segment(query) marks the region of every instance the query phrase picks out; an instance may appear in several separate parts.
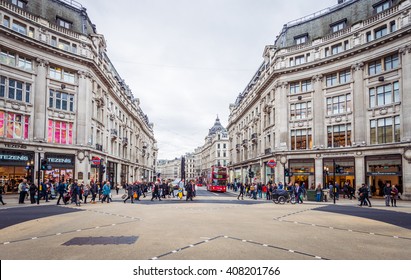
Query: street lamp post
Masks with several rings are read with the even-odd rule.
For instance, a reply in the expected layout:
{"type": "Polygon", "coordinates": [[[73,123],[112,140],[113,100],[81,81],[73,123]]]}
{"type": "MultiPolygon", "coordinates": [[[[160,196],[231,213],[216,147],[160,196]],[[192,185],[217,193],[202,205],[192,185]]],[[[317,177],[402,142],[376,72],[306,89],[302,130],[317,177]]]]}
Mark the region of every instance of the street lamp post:
{"type": "Polygon", "coordinates": [[[284,182],[284,190],[286,187],[286,181],[285,170],[285,166],[287,162],[287,157],[284,155],[283,154],[280,158],[280,162],[283,166],[283,170],[284,182]]]}

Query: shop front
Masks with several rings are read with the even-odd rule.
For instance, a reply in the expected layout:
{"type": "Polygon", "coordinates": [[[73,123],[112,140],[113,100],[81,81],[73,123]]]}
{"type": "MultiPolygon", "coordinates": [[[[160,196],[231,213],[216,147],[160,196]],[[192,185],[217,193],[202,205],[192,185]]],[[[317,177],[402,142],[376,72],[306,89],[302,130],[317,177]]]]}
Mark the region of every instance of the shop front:
{"type": "MultiPolygon", "coordinates": [[[[19,183],[25,179],[29,181],[34,181],[35,166],[34,156],[34,152],[26,151],[22,151],[8,150],[4,149],[0,151],[0,186],[4,187],[5,192],[17,192],[17,188],[19,183]]],[[[27,148],[26,146],[18,145],[22,148],[27,148]]]]}
{"type": "Polygon", "coordinates": [[[110,161],[108,161],[107,164],[106,172],[107,173],[103,174],[103,181],[106,180],[110,181],[112,187],[116,185],[117,183],[117,163],[110,161]]]}
{"type": "Polygon", "coordinates": [[[401,155],[384,155],[380,156],[369,156],[365,158],[366,172],[366,181],[369,185],[373,194],[377,196],[383,196],[383,189],[386,183],[390,183],[391,185],[395,185],[398,189],[401,194],[403,192],[403,188],[402,159],[401,155]]]}
{"type": "MultiPolygon", "coordinates": [[[[75,155],[60,154],[52,153],[45,153],[45,158],[47,162],[51,167],[51,170],[44,170],[44,179],[48,179],[54,182],[65,181],[73,180],[75,172],[75,155]]],[[[84,179],[78,179],[83,180],[84,179]]]]}
{"type": "Polygon", "coordinates": [[[356,187],[355,174],[355,157],[346,157],[344,158],[325,158],[323,162],[324,180],[323,184],[327,185],[330,183],[334,184],[336,181],[342,190],[342,186],[346,183],[355,188],[356,187]]]}
{"type": "Polygon", "coordinates": [[[291,159],[289,160],[290,182],[297,183],[304,186],[307,189],[312,188],[313,185],[314,187],[315,177],[315,163],[314,159],[291,159]]]}
{"type": "Polygon", "coordinates": [[[273,182],[275,182],[275,167],[277,166],[277,162],[273,159],[271,159],[264,163],[265,170],[264,171],[264,183],[273,182]]]}

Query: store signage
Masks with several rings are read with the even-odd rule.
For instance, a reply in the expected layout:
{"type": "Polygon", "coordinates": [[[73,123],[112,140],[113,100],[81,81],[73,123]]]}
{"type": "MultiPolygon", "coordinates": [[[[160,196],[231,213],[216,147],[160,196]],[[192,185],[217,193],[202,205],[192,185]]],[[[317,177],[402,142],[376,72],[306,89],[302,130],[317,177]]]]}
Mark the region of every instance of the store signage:
{"type": "Polygon", "coordinates": [[[70,158],[57,158],[49,157],[47,159],[49,164],[50,163],[59,163],[68,164],[72,164],[72,159],[70,158]]]}
{"type": "Polygon", "coordinates": [[[275,160],[270,160],[267,162],[267,166],[271,168],[277,167],[276,166],[277,164],[275,160]]]}
{"type": "Polygon", "coordinates": [[[5,144],[3,145],[7,148],[25,149],[27,149],[27,145],[19,144],[5,144]]]}
{"type": "Polygon", "coordinates": [[[15,161],[28,161],[29,159],[30,158],[26,155],[14,155],[4,154],[0,154],[0,160],[15,161]]]}
{"type": "Polygon", "coordinates": [[[400,176],[402,174],[398,172],[367,172],[367,175],[371,176],[386,175],[396,175],[400,176]]]}
{"type": "Polygon", "coordinates": [[[92,165],[100,165],[101,159],[98,157],[97,158],[96,156],[92,157],[92,161],[91,159],[92,165]]]}

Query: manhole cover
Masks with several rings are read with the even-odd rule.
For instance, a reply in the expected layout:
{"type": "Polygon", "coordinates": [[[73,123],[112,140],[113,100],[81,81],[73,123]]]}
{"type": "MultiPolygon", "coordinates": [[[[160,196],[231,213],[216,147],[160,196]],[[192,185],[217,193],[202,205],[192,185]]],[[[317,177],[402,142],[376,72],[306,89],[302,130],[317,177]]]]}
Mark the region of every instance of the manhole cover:
{"type": "Polygon", "coordinates": [[[68,246],[77,245],[79,246],[86,245],[130,245],[136,242],[138,238],[138,236],[112,236],[104,237],[106,236],[101,236],[99,237],[76,237],[62,244],[63,245],[68,246]]]}

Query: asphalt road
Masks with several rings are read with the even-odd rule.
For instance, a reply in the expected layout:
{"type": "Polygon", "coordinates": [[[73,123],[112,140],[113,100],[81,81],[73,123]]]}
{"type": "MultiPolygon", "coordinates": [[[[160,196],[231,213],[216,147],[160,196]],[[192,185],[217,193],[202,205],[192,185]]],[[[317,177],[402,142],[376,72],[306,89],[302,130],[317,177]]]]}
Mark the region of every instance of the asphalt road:
{"type": "Polygon", "coordinates": [[[373,208],[359,208],[355,201],[341,200],[337,204],[308,202],[294,205],[288,204],[280,205],[264,200],[254,200],[247,198],[238,201],[235,193],[210,193],[200,188],[193,201],[188,201],[169,198],[158,201],[150,201],[151,197],[146,197],[136,203],[122,203],[121,194],[113,196],[113,203],[82,204],[79,208],[73,205],[63,206],[42,203],[41,205],[9,205],[0,209],[0,259],[7,260],[37,259],[42,260],[98,259],[113,260],[213,260],[217,259],[236,260],[311,260],[320,259],[343,260],[360,259],[411,260],[411,252],[403,249],[411,246],[411,203],[401,201],[398,208],[385,207],[383,201],[373,200],[373,208]]]}

